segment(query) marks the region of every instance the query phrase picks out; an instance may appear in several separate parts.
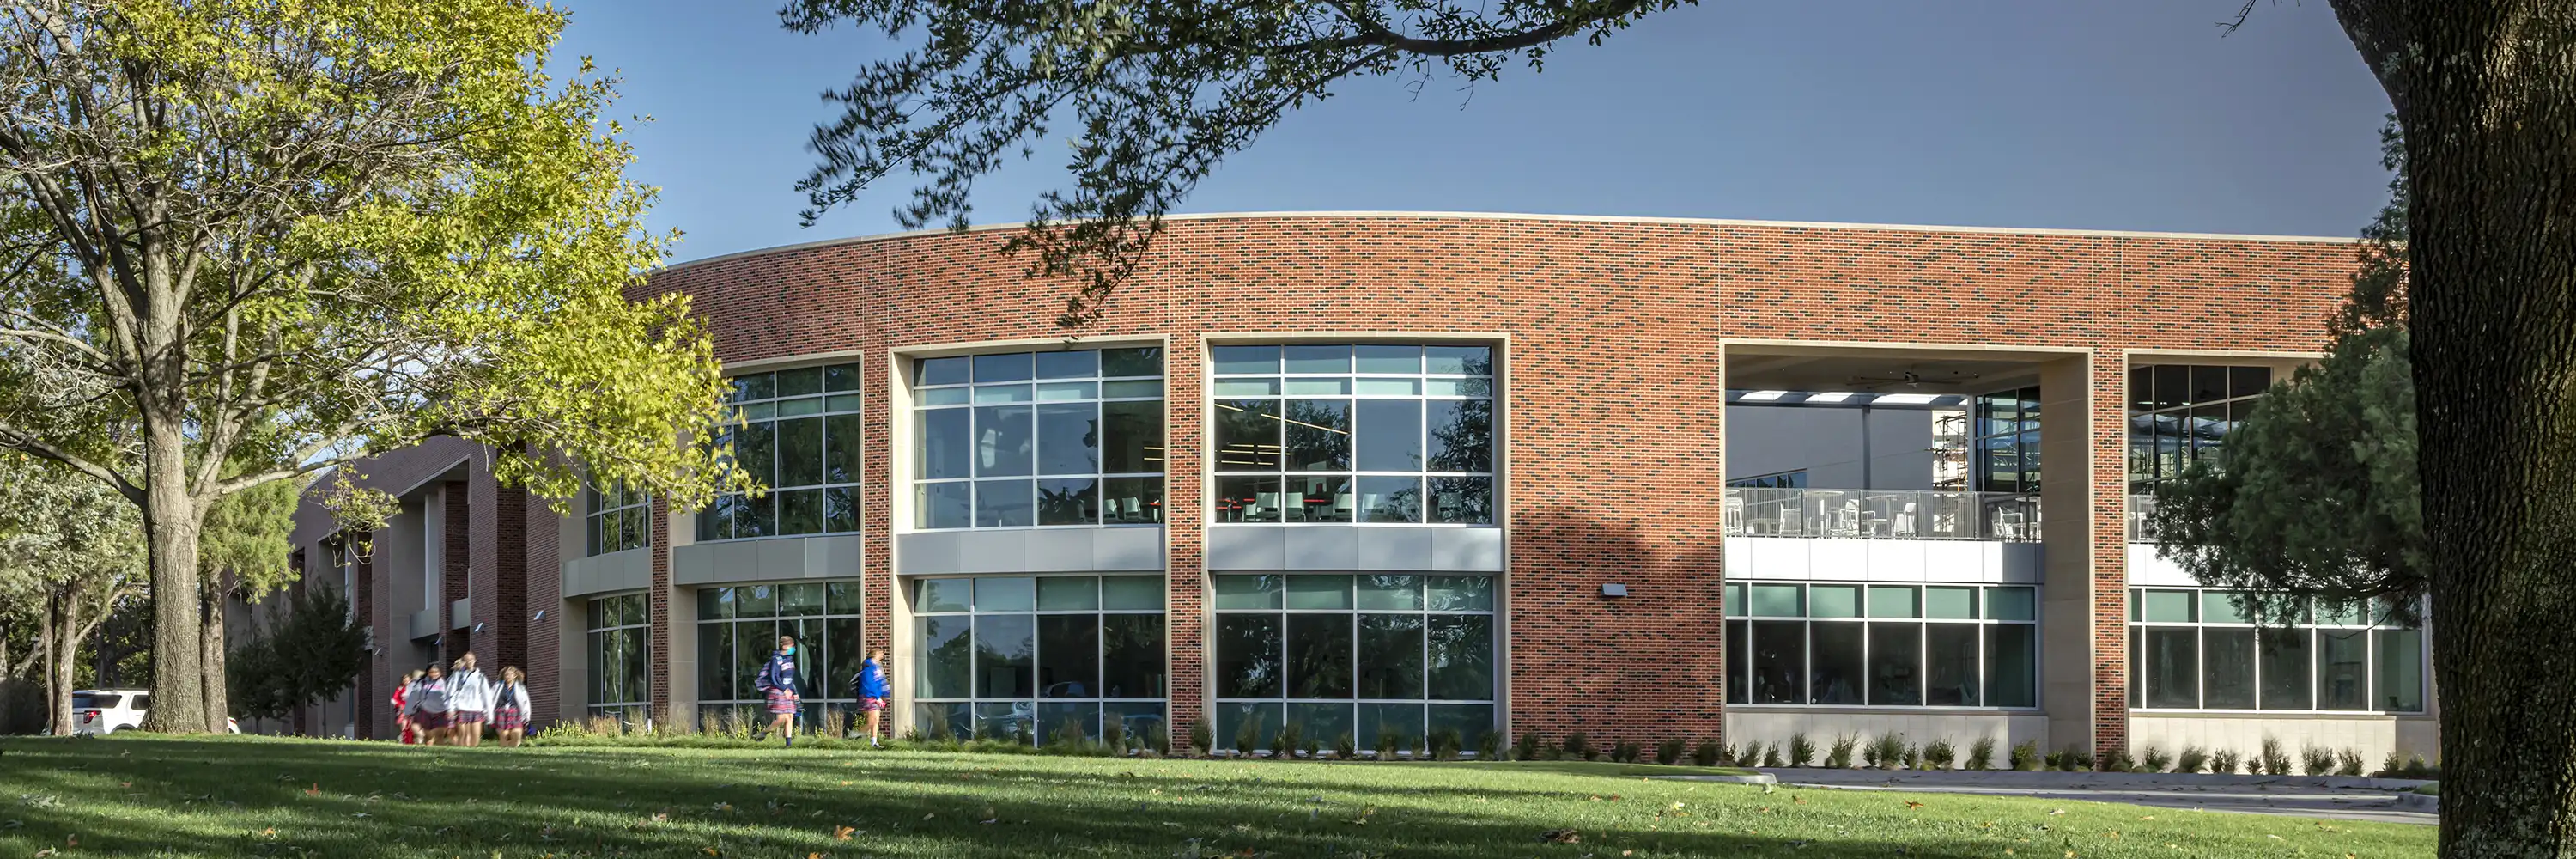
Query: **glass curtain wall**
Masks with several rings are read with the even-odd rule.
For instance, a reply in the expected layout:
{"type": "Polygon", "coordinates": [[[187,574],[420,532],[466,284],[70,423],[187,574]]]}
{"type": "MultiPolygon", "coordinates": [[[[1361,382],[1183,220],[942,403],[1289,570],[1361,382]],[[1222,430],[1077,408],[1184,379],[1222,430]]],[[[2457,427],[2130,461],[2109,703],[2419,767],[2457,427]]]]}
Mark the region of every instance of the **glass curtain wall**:
{"type": "Polygon", "coordinates": [[[861,584],[857,579],[699,588],[698,593],[698,670],[701,719],[753,720],[765,725],[764,696],[755,683],[782,633],[798,640],[797,663],[802,690],[801,730],[816,730],[827,707],[854,705],[849,682],[865,658],[861,641],[861,584]]]}
{"type": "Polygon", "coordinates": [[[638,592],[591,598],[587,603],[586,665],[588,673],[587,714],[615,718],[632,727],[645,723],[649,704],[649,617],[646,593],[638,592]]]}
{"type": "Polygon", "coordinates": [[[2249,417],[2257,399],[2272,381],[2270,368],[2255,366],[2159,365],[2133,367],[2129,379],[2130,493],[2151,494],[2156,484],[2179,475],[2187,463],[2213,455],[2224,443],[2226,436],[2249,417]]]}
{"type": "Polygon", "coordinates": [[[2299,624],[2259,628],[2242,608],[2234,592],[2202,589],[2138,589],[2130,591],[2131,706],[2136,709],[2423,713],[2426,655],[2424,631],[2393,620],[2384,607],[2336,606],[2318,602],[2301,607],[2299,624]]]}
{"type": "Polygon", "coordinates": [[[2012,497],[1983,502],[1987,509],[1983,511],[1996,536],[2005,539],[2035,538],[2039,519],[2039,496],[2041,489],[2041,413],[2040,388],[2033,386],[1975,397],[1971,453],[1974,462],[1973,475],[1981,492],[2006,494],[2012,497]]]}
{"type": "Polygon", "coordinates": [[[1163,514],[1165,422],[1162,352],[1157,347],[926,358],[913,361],[915,441],[914,526],[918,530],[1160,524],[1163,514]]]}
{"type": "Polygon", "coordinates": [[[1486,575],[1219,575],[1214,578],[1214,663],[1209,673],[1216,700],[1215,743],[1231,749],[1239,732],[1250,726],[1259,749],[1269,749],[1281,725],[1298,724],[1304,736],[1329,749],[1347,732],[1358,749],[1374,750],[1387,730],[1403,738],[1406,750],[1419,749],[1431,731],[1455,727],[1467,749],[1495,726],[1495,660],[1494,579],[1486,575]]]}
{"type": "Polygon", "coordinates": [[[848,363],[735,376],[731,410],[744,423],[719,431],[717,441],[732,444],[732,461],[771,491],[757,499],[741,494],[719,495],[698,517],[698,541],[857,532],[857,500],[861,458],[860,365],[848,363]]]}
{"type": "Polygon", "coordinates": [[[2036,588],[2024,586],[1825,584],[1749,581],[1724,584],[1726,701],[1735,704],[1853,707],[1951,707],[2032,708],[2038,705],[2036,588]]]}
{"type": "Polygon", "coordinates": [[[1043,743],[1077,732],[1086,739],[1100,739],[1104,722],[1118,724],[1125,735],[1153,741],[1163,738],[1167,674],[1163,576],[1026,576],[927,578],[914,582],[914,607],[919,649],[914,672],[916,724],[926,732],[1043,743]]]}
{"type": "Polygon", "coordinates": [[[1214,426],[1216,488],[1211,520],[1230,523],[1395,523],[1492,524],[1494,370],[1490,346],[1355,345],[1213,346],[1211,418],[1214,426]]]}
{"type": "Polygon", "coordinates": [[[651,506],[649,496],[641,492],[627,490],[620,482],[605,490],[594,487],[587,489],[585,523],[586,555],[593,556],[649,546],[651,506]]]}

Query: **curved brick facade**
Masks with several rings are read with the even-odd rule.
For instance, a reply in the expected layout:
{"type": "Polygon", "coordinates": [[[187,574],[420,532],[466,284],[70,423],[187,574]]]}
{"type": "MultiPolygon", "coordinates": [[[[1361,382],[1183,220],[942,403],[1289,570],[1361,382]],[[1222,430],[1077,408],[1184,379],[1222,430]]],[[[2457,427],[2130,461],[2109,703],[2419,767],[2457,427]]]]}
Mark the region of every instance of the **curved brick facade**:
{"type": "MultiPolygon", "coordinates": [[[[2050,479],[2090,524],[2064,555],[2090,578],[2089,698],[2045,701],[2050,717],[2087,723],[2100,750],[2127,744],[2124,528],[2126,371],[2136,354],[2165,352],[2312,354],[2355,263],[2350,244],[2331,240],[1756,223],[1393,214],[1197,216],[1173,221],[1153,257],[1080,337],[1099,342],[1158,340],[1168,344],[1168,562],[1173,722],[1186,725],[1203,706],[1206,341],[1253,337],[1341,339],[1413,336],[1491,339],[1502,346],[1497,517],[1505,531],[1507,640],[1500,668],[1510,729],[1641,739],[1716,736],[1720,725],[1720,509],[1710,496],[1721,464],[1723,366],[1729,347],[1848,344],[1871,349],[2002,350],[2043,357],[2091,408],[2082,443],[2050,458],[2050,479]],[[1603,599],[1603,581],[1626,583],[1627,598],[1603,599]]],[[[888,396],[899,349],[1060,340],[1061,290],[1021,278],[1022,262],[998,254],[1007,232],[987,230],[834,241],[685,263],[655,274],[638,291],[686,293],[715,334],[719,358],[733,365],[825,356],[862,362],[866,397],[860,566],[870,647],[886,644],[893,577],[888,396]]],[[[525,603],[515,618],[557,604],[557,518],[541,506],[505,498],[489,521],[527,521],[531,534],[497,544],[528,559],[516,575],[478,544],[467,556],[526,587],[471,587],[479,618],[484,600],[525,603]]],[[[549,688],[559,621],[577,602],[530,623],[526,637],[540,688],[549,688]]],[[[687,596],[671,584],[669,527],[689,528],[684,516],[658,518],[651,550],[654,594],[687,596]]],[[[654,599],[655,652],[666,652],[675,599],[654,599]]],[[[669,701],[673,671],[656,670],[654,700],[669,701]]]]}

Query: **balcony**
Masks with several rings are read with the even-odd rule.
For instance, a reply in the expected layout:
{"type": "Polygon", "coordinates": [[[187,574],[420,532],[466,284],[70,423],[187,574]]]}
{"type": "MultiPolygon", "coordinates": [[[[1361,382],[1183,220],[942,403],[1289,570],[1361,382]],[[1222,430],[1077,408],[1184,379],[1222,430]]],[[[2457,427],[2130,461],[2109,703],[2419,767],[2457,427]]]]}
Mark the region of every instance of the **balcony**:
{"type": "Polygon", "coordinates": [[[1724,491],[1723,530],[1724,536],[1879,539],[2035,541],[2041,538],[2039,501],[2035,496],[2004,493],[1902,490],[1728,488],[1724,491]]]}

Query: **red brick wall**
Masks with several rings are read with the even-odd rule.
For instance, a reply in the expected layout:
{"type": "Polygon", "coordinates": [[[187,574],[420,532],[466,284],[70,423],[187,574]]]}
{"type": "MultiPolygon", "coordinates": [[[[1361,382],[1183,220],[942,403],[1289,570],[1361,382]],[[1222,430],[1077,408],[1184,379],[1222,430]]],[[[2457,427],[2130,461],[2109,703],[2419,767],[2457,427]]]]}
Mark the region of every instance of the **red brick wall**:
{"type": "MultiPolygon", "coordinates": [[[[2354,259],[2345,244],[2194,237],[1873,229],[1761,224],[1426,217],[1246,217],[1176,220],[1154,256],[1083,335],[1092,340],[1169,337],[1172,701],[1175,732],[1197,716],[1202,628],[1200,343],[1207,337],[1274,332],[1408,332],[1506,336],[1504,516],[1508,525],[1509,707],[1513,730],[1589,730],[1597,737],[1714,736],[1719,713],[1718,467],[1722,337],[2092,348],[2099,408],[2121,414],[2126,348],[2314,350],[2354,259]],[[1602,582],[1627,583],[1631,597],[1604,601],[1602,582]]],[[[1023,261],[998,255],[1003,232],[842,243],[718,259],[660,272],[644,291],[685,291],[716,334],[721,359],[741,361],[833,352],[863,355],[869,395],[863,518],[869,646],[884,646],[890,600],[889,373],[887,350],[909,346],[1055,337],[1063,289],[1021,280],[1023,261]]],[[[2095,422],[2098,732],[2105,744],[2125,738],[2125,593],[2121,576],[2124,449],[2109,418],[2095,422]]],[[[655,551],[656,594],[667,589],[666,554],[655,551]]],[[[656,647],[668,615],[656,604],[656,647]]]]}
{"type": "Polygon", "coordinates": [[[439,629],[443,630],[441,660],[451,662],[474,648],[475,637],[470,630],[452,628],[452,602],[469,598],[475,549],[472,530],[472,511],[466,481],[451,481],[443,485],[441,496],[444,508],[441,539],[440,603],[426,607],[431,610],[439,629]]]}
{"type": "Polygon", "coordinates": [[[521,529],[524,534],[522,560],[524,608],[529,618],[543,610],[544,617],[525,620],[526,657],[524,667],[530,696],[532,729],[541,729],[556,719],[564,698],[560,660],[560,642],[565,620],[561,606],[558,516],[552,509],[521,492],[521,529]]]}
{"type": "MultiPolygon", "coordinates": [[[[471,596],[472,622],[483,629],[473,637],[484,669],[497,679],[503,666],[525,667],[528,657],[527,557],[525,548],[528,538],[525,489],[501,487],[486,467],[471,469],[468,482],[468,505],[472,518],[471,596]]],[[[488,453],[477,456],[477,466],[488,464],[488,453]]]]}

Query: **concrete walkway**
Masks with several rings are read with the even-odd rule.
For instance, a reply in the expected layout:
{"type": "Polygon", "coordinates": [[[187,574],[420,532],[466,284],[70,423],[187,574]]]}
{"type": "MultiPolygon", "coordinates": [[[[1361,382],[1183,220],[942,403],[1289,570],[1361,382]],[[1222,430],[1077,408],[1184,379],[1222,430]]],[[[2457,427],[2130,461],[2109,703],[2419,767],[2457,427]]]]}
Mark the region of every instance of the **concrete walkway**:
{"type": "Polygon", "coordinates": [[[2324,777],[2187,774],[2138,774],[1945,770],[1927,771],[1787,768],[1765,769],[1784,786],[1994,795],[2123,803],[2162,807],[2430,825],[2438,823],[2438,814],[2421,806],[2423,798],[2406,792],[2421,781],[2328,776],[2324,777]]]}

